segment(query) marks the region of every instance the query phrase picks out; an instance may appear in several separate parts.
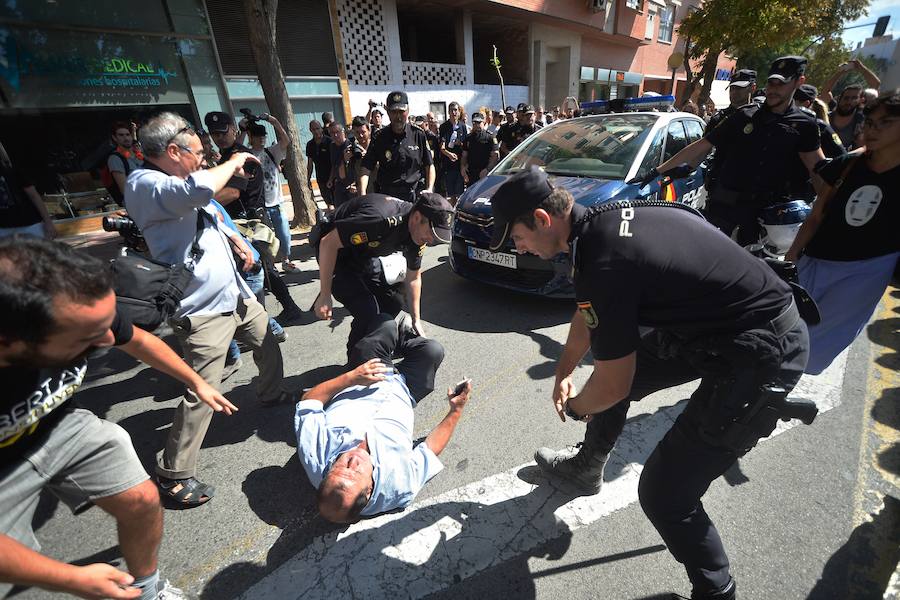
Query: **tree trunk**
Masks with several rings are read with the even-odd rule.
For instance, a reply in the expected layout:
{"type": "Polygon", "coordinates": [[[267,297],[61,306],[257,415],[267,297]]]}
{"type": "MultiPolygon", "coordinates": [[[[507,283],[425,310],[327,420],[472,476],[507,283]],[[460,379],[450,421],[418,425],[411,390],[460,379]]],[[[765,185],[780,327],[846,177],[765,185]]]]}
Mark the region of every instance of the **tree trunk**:
{"type": "Polygon", "coordinates": [[[307,228],[313,224],[316,207],[311,190],[306,184],[307,180],[306,161],[300,146],[300,136],[286,89],[276,43],[276,27],[275,23],[278,0],[243,0],[248,25],[249,41],[259,80],[269,110],[284,126],[290,138],[287,155],[283,171],[290,189],[294,211],[294,220],[292,224],[307,228]]]}
{"type": "Polygon", "coordinates": [[[711,53],[706,56],[701,72],[703,79],[703,84],[697,101],[698,107],[705,105],[709,98],[712,84],[715,79],[715,75],[717,68],[719,54],[712,55],[711,53]]]}
{"type": "Polygon", "coordinates": [[[718,61],[718,57],[721,52],[714,52],[710,51],[705,56],[700,71],[696,73],[692,72],[690,63],[691,59],[686,51],[685,56],[684,63],[687,79],[683,94],[677,100],[677,106],[681,107],[691,98],[702,80],[703,82],[698,102],[708,99],[712,83],[714,79],[718,61]]]}

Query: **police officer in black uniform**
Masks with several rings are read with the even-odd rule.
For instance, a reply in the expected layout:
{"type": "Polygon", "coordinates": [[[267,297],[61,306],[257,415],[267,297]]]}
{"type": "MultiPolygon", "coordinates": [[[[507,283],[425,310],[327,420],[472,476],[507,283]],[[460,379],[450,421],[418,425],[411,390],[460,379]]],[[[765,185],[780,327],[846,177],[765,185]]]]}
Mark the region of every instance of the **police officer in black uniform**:
{"type": "MultiPolygon", "coordinates": [[[[245,170],[247,178],[233,178],[225,188],[216,195],[216,200],[224,206],[229,215],[233,218],[245,219],[254,218],[262,219],[265,214],[264,193],[264,178],[259,164],[249,164],[245,170]]],[[[204,120],[212,140],[219,148],[222,162],[227,161],[235,152],[252,152],[249,148],[238,142],[238,132],[231,115],[224,112],[214,111],[206,114],[204,120]]]]}
{"type": "Polygon", "coordinates": [[[511,144],[513,142],[509,136],[512,128],[516,126],[515,120],[515,112],[512,106],[507,106],[504,111],[505,118],[504,123],[499,126],[496,133],[496,137],[499,143],[500,143],[499,154],[501,158],[510,152],[504,149],[503,143],[508,140],[511,144]]]}
{"type": "Polygon", "coordinates": [[[499,146],[496,138],[489,133],[483,126],[485,116],[479,111],[472,114],[472,130],[463,142],[460,168],[466,185],[471,185],[485,176],[497,163],[499,156],[498,152],[499,146]]]}
{"type": "MultiPolygon", "coordinates": [[[[756,89],[757,71],[748,69],[742,69],[735,72],[732,76],[728,87],[729,93],[730,105],[724,109],[717,112],[711,117],[706,127],[706,134],[713,130],[728,117],[735,113],[740,107],[750,104],[751,98],[756,89]]],[[[716,148],[712,158],[707,163],[705,185],[708,192],[712,192],[715,187],[718,170],[723,162],[728,148],[716,148]]]]}
{"type": "Polygon", "coordinates": [[[663,174],[686,165],[696,167],[713,149],[726,148],[727,153],[718,172],[716,185],[707,202],[706,213],[708,220],[730,236],[738,228],[737,241],[742,247],[759,241],[758,215],[763,208],[788,201],[792,196],[803,194],[816,165],[824,160],[815,120],[798,108],[793,101],[794,92],[805,80],[806,58],[799,56],[787,56],[777,59],[772,65],[767,83],[765,104],[760,108],[752,104],[742,107],[699,140],[689,145],[655,170],[663,174]]]}
{"type": "Polygon", "coordinates": [[[818,117],[812,109],[812,104],[818,96],[818,91],[815,86],[808,84],[802,84],[795,92],[794,99],[797,105],[807,114],[816,119],[816,123],[820,134],[820,144],[823,152],[826,158],[835,158],[846,153],[847,151],[840,138],[830,124],[818,117]]]}
{"type": "Polygon", "coordinates": [[[709,485],[761,439],[771,434],[778,419],[800,412],[810,422],[816,407],[784,400],[801,376],[808,356],[808,334],[788,286],[764,263],[728,240],[688,206],[658,202],[621,202],[588,209],[576,204],[568,190],[553,187],[538,168],[514,174],[492,197],[494,225],[491,249],[500,249],[511,239],[518,252],[529,252],[546,259],[567,252],[573,268],[577,307],[556,373],[553,402],[560,419],[591,416],[581,449],[573,456],[541,447],[534,456],[540,468],[550,476],[562,478],[589,494],[600,492],[605,463],[624,426],[629,405],[651,393],[701,378],[700,386],[645,464],[639,486],[640,503],[675,558],[684,565],[693,586],[692,598],[734,599],[735,587],[720,537],[700,502],[709,485]],[[578,393],[570,375],[590,349],[595,370],[578,393]],[[656,328],[642,339],[639,327],[656,328]]]}
{"type": "Polygon", "coordinates": [[[503,157],[510,152],[529,136],[537,130],[534,123],[535,117],[534,106],[519,103],[516,114],[517,122],[512,127],[508,129],[504,137],[500,142],[500,153],[503,157]]]}
{"type": "Polygon", "coordinates": [[[426,191],[433,191],[435,176],[434,161],[423,130],[408,122],[409,111],[407,94],[401,90],[388,94],[386,105],[390,120],[390,127],[379,131],[362,161],[358,185],[359,190],[367,189],[370,174],[378,164],[376,181],[378,192],[411,202],[415,201],[419,181],[424,175],[426,191]]]}
{"type": "Polygon", "coordinates": [[[348,354],[368,329],[370,322],[380,313],[386,313],[396,317],[401,310],[409,312],[412,318],[412,328],[420,335],[425,335],[420,319],[421,275],[421,258],[426,245],[437,242],[450,243],[453,207],[440,195],[426,191],[420,193],[415,204],[379,193],[362,195],[347,201],[337,208],[332,218],[320,231],[317,252],[320,271],[320,291],[313,308],[318,318],[328,320],[332,315],[332,295],[340,301],[354,317],[348,342],[348,354]],[[401,277],[403,269],[391,255],[401,251],[405,260],[405,276],[401,277]]]}

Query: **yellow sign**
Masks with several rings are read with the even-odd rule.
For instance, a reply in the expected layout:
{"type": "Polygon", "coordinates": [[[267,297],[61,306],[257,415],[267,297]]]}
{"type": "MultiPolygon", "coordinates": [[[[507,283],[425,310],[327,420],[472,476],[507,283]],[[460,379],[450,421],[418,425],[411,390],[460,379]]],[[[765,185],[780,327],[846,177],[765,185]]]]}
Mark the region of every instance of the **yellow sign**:
{"type": "Polygon", "coordinates": [[[365,243],[369,240],[366,232],[359,232],[351,235],[350,240],[351,244],[356,245],[360,245],[365,243]]]}

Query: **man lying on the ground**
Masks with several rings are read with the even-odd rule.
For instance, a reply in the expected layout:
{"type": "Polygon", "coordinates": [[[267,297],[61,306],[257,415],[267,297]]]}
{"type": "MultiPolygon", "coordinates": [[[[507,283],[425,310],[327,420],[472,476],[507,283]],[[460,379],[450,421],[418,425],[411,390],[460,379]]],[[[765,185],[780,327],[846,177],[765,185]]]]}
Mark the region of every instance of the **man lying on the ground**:
{"type": "Polygon", "coordinates": [[[410,324],[408,315],[401,313],[400,326],[390,315],[382,314],[372,321],[366,336],[355,345],[351,354],[351,371],[312,387],[297,405],[295,421],[299,458],[313,486],[317,488],[318,512],[327,520],[338,523],[351,523],[368,516],[408,506],[423,486],[444,467],[437,457],[449,442],[471,390],[469,382],[448,391],[449,412],[421,444],[413,448],[413,409],[420,400],[433,391],[435,374],[445,352],[439,342],[416,335],[410,324]],[[403,359],[395,368],[391,359],[398,356],[403,359]]]}

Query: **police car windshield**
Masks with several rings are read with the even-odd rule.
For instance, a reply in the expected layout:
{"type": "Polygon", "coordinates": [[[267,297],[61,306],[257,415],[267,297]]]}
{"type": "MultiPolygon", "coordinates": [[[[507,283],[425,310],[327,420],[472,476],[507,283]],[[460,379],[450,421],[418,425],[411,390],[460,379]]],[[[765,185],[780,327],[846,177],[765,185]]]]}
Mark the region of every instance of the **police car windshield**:
{"type": "Polygon", "coordinates": [[[534,165],[541,167],[549,174],[611,179],[623,179],[639,152],[658,117],[653,115],[624,113],[586,117],[564,121],[539,131],[520,144],[499,166],[493,174],[511,174],[534,165]]]}

